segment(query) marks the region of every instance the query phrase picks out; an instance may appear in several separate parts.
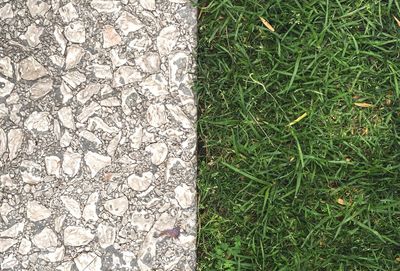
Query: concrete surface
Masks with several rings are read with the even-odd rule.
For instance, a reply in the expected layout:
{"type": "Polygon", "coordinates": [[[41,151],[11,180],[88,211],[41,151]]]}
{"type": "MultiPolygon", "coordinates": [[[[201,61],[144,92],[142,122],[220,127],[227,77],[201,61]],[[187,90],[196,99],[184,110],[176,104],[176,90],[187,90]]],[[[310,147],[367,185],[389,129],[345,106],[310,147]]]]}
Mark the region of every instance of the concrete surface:
{"type": "Polygon", "coordinates": [[[196,25],[196,10],[187,0],[0,0],[0,270],[59,270],[63,271],[132,270],[194,270],[196,259],[195,241],[196,233],[196,133],[195,129],[196,109],[192,87],[196,25]]]}

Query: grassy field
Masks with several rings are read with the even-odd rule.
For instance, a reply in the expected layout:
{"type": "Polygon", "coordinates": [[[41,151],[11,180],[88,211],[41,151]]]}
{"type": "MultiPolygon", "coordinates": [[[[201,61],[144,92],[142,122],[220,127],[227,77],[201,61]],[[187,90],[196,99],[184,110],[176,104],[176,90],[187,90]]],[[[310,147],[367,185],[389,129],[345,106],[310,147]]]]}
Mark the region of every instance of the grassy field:
{"type": "Polygon", "coordinates": [[[400,270],[400,27],[393,16],[400,18],[400,2],[396,0],[287,0],[199,0],[199,43],[197,91],[199,108],[199,215],[198,254],[199,270],[400,270]],[[260,17],[267,19],[276,31],[271,31],[262,22],[260,17]]]}

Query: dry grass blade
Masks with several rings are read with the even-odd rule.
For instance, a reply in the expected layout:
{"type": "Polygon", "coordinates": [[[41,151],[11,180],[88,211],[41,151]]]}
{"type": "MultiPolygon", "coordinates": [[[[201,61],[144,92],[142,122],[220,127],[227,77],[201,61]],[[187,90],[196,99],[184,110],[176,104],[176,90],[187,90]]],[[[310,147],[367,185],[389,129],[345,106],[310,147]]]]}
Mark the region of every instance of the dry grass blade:
{"type": "Polygon", "coordinates": [[[365,108],[369,108],[374,107],[374,105],[367,103],[363,102],[359,103],[358,102],[354,103],[355,106],[365,108]]]}
{"type": "Polygon", "coordinates": [[[309,114],[305,113],[303,114],[295,120],[288,124],[288,126],[292,126],[297,123],[299,122],[303,119],[309,114]]]}
{"type": "Polygon", "coordinates": [[[396,21],[398,26],[400,27],[400,20],[395,16],[393,16],[395,20],[396,21]]]}
{"type": "Polygon", "coordinates": [[[261,17],[259,17],[265,27],[267,27],[270,31],[275,32],[275,30],[273,26],[265,19],[261,17]]]}

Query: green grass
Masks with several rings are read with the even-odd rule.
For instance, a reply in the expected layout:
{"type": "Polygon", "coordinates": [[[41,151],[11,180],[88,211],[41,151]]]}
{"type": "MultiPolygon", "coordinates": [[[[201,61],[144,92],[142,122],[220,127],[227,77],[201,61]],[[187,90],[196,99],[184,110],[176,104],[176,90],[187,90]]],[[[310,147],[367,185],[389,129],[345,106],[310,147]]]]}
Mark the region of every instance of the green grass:
{"type": "Polygon", "coordinates": [[[392,16],[400,17],[400,3],[395,0],[382,1],[376,0],[269,0],[199,0],[199,12],[198,77],[196,86],[199,108],[199,201],[198,270],[400,270],[400,29],[392,16]],[[260,16],[268,20],[277,31],[272,33],[260,22],[260,16]],[[359,107],[354,103],[369,103],[372,107],[359,107]],[[288,125],[305,113],[306,117],[294,124],[288,125]]]}

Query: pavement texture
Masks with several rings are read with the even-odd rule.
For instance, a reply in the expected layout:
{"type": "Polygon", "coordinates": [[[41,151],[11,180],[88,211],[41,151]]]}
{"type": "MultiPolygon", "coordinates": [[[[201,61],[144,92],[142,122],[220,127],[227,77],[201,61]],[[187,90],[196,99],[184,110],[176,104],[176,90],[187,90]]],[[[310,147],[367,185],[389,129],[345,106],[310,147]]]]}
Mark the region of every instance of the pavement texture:
{"type": "Polygon", "coordinates": [[[195,241],[196,237],[196,106],[192,89],[196,27],[196,8],[187,0],[0,0],[0,270],[50,270],[71,271],[126,270],[194,270],[196,259],[195,241]]]}

